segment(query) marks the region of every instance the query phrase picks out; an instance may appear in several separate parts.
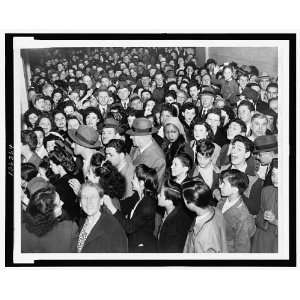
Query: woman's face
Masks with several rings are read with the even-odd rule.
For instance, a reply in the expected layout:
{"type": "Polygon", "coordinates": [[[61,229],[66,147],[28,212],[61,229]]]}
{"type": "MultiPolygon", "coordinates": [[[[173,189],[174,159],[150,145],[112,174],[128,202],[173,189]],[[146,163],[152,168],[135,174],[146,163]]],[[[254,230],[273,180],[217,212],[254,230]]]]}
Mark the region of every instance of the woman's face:
{"type": "Polygon", "coordinates": [[[29,115],[28,118],[29,121],[32,126],[33,128],[35,124],[38,119],[38,116],[34,113],[33,113],[29,115]]]}
{"type": "Polygon", "coordinates": [[[187,171],[187,169],[183,164],[179,158],[175,157],[173,160],[172,167],[171,165],[171,170],[172,176],[177,177],[178,177],[186,173],[187,171]]]}
{"type": "Polygon", "coordinates": [[[208,134],[207,130],[205,126],[201,124],[202,125],[195,125],[194,128],[194,136],[195,140],[199,140],[206,139],[208,134]]]}
{"type": "Polygon", "coordinates": [[[39,125],[44,131],[46,136],[49,132],[50,132],[52,127],[51,124],[50,120],[47,118],[42,118],[39,123],[39,125]]]}
{"type": "Polygon", "coordinates": [[[80,125],[79,121],[75,119],[72,119],[68,120],[68,130],[71,129],[78,129],[80,125]]]}
{"type": "Polygon", "coordinates": [[[170,124],[168,124],[165,128],[165,135],[167,139],[170,143],[173,143],[178,139],[179,135],[179,130],[174,125],[170,124]]]}
{"type": "Polygon", "coordinates": [[[96,128],[97,128],[97,123],[99,122],[99,118],[98,118],[97,114],[96,114],[92,112],[88,114],[86,118],[86,124],[91,127],[96,128]]]}
{"type": "Polygon", "coordinates": [[[62,130],[66,129],[66,120],[65,116],[61,113],[57,113],[54,118],[55,124],[56,125],[58,129],[64,129],[62,130]]]}
{"type": "Polygon", "coordinates": [[[97,214],[99,212],[102,205],[102,200],[96,188],[91,186],[87,186],[82,189],[81,194],[81,207],[85,213],[89,216],[93,216],[97,214]]]}

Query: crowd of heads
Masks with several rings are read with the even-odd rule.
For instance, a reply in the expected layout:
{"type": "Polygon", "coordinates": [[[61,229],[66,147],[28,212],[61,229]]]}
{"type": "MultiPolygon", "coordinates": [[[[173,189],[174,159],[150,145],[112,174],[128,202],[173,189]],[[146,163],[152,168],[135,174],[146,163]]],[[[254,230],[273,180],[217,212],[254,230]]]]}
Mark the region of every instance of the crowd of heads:
{"type": "MultiPolygon", "coordinates": [[[[85,201],[86,191],[94,189],[99,197],[98,211],[103,204],[101,200],[104,195],[120,200],[124,197],[127,179],[119,173],[120,166],[129,159],[133,148],[143,149],[152,141],[156,142],[165,154],[166,168],[163,178],[159,178],[156,170],[144,164],[135,166],[134,176],[129,180],[134,191],[155,196],[160,206],[185,204],[188,209],[195,212],[212,204],[215,194],[212,185],[194,177],[196,168],[203,170],[210,166],[221,170],[217,187],[222,198],[234,194],[243,195],[250,183],[244,167],[252,159],[256,165],[252,170],[256,174],[260,166],[270,166],[277,170],[278,96],[277,76],[271,76],[254,66],[243,65],[238,62],[219,62],[211,58],[201,64],[197,58],[197,49],[193,48],[86,48],[44,49],[31,65],[31,84],[28,90],[28,108],[23,115],[21,138],[23,163],[21,169],[22,187],[26,194],[22,204],[27,216],[40,219],[35,225],[39,236],[49,228],[41,225],[45,223],[45,217],[53,225],[58,216],[62,216],[62,204],[55,190],[55,183],[67,174],[78,181],[81,185],[71,185],[84,212],[90,214],[85,201]],[[223,167],[228,164],[235,167],[222,171],[223,167]]],[[[271,171],[273,183],[277,181],[275,171],[271,171]]]]}

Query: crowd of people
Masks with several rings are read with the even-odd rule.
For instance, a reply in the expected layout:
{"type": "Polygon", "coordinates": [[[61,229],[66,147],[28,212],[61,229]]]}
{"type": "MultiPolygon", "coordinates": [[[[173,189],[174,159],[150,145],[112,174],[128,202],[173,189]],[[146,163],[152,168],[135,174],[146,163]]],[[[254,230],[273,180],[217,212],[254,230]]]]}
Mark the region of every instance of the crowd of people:
{"type": "Polygon", "coordinates": [[[21,252],[40,253],[210,253],[278,253],[278,156],[277,130],[278,102],[278,85],[276,77],[272,77],[255,66],[241,65],[237,62],[218,62],[211,57],[203,65],[199,65],[194,48],[64,48],[44,51],[36,63],[31,65],[31,85],[28,90],[28,110],[24,113],[21,134],[21,208],[21,252]]]}

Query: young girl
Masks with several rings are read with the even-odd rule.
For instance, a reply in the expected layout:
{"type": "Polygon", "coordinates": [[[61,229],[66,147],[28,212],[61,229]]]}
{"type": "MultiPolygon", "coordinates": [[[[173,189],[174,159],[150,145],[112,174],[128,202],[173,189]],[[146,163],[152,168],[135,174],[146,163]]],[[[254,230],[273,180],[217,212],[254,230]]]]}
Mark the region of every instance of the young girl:
{"type": "Polygon", "coordinates": [[[272,172],[271,178],[273,185],[267,186],[263,188],[261,195],[261,207],[256,219],[257,230],[253,240],[252,252],[265,253],[278,253],[278,160],[276,157],[272,162],[271,168],[272,172]]]}

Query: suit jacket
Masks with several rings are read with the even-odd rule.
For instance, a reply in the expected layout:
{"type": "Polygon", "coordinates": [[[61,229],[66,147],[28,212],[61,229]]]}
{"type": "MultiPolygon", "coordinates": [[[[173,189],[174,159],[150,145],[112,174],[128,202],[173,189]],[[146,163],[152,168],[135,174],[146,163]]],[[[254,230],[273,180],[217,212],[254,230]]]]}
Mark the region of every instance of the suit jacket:
{"type": "MultiPolygon", "coordinates": [[[[99,219],[93,228],[88,236],[82,249],[82,253],[124,253],[128,252],[128,248],[127,239],[126,235],[122,227],[116,219],[112,215],[108,213],[103,210],[99,219]]],[[[73,246],[74,252],[76,252],[76,250],[80,229],[78,232],[76,242],[73,246]]]]}
{"type": "Polygon", "coordinates": [[[127,198],[121,201],[121,211],[118,210],[114,215],[114,216],[119,222],[123,227],[128,236],[128,240],[129,252],[138,253],[151,253],[156,251],[156,242],[153,233],[155,225],[156,199],[155,198],[145,195],[138,204],[136,203],[140,200],[138,195],[136,191],[132,197],[127,198]],[[135,208],[134,213],[130,219],[130,212],[135,208]],[[127,214],[127,218],[125,217],[127,214]]]}
{"type": "Polygon", "coordinates": [[[144,164],[151,168],[153,168],[156,170],[158,177],[158,181],[161,185],[163,181],[165,172],[166,165],[165,156],[162,150],[157,143],[153,140],[151,145],[141,153],[137,147],[133,147],[130,154],[134,166],[137,166],[141,164],[144,164]]]}
{"type": "Polygon", "coordinates": [[[161,225],[159,233],[158,244],[158,252],[165,253],[182,253],[187,235],[189,229],[192,223],[192,219],[188,216],[181,206],[178,206],[169,214],[161,225]]]}
{"type": "MultiPolygon", "coordinates": [[[[225,219],[226,227],[226,232],[228,251],[232,253],[250,253],[251,249],[251,239],[254,234],[256,229],[255,222],[253,217],[250,213],[243,200],[241,199],[227,210],[223,214],[225,219]]],[[[218,207],[221,211],[225,203],[225,199],[221,199],[218,204],[218,207]]]]}

